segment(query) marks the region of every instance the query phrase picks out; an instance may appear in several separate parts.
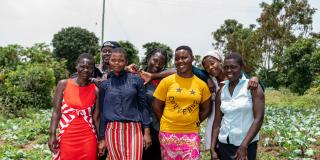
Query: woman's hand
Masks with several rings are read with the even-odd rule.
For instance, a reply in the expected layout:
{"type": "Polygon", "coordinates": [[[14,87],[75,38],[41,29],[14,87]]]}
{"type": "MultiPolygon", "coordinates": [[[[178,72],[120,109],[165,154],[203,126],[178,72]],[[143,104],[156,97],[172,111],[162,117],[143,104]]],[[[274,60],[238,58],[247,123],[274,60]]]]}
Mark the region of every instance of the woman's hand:
{"type": "Polygon", "coordinates": [[[145,149],[146,151],[152,144],[152,142],[150,134],[144,134],[143,139],[143,146],[145,149]]]}
{"type": "Polygon", "coordinates": [[[106,144],[105,140],[100,140],[98,144],[98,157],[99,157],[103,156],[105,151],[106,145],[106,144]]]}
{"type": "Polygon", "coordinates": [[[146,84],[152,80],[152,74],[148,72],[142,71],[138,72],[141,74],[139,74],[142,79],[144,80],[144,84],[146,84]]]}
{"type": "Polygon", "coordinates": [[[127,66],[126,69],[127,71],[134,74],[138,74],[139,72],[139,66],[135,64],[131,64],[127,66]]]}
{"type": "Polygon", "coordinates": [[[146,151],[152,144],[152,142],[150,134],[150,128],[144,128],[143,144],[143,146],[145,149],[146,151]]]}
{"type": "Polygon", "coordinates": [[[253,90],[257,89],[258,85],[259,85],[259,81],[258,77],[253,77],[249,80],[248,85],[248,89],[253,90]]]}
{"type": "Polygon", "coordinates": [[[51,152],[55,154],[57,151],[57,140],[55,135],[51,135],[49,139],[48,146],[51,152]]]}
{"type": "Polygon", "coordinates": [[[218,160],[218,156],[214,149],[215,148],[211,148],[210,150],[211,154],[211,160],[218,160]]]}
{"type": "Polygon", "coordinates": [[[247,147],[240,145],[236,152],[235,157],[233,157],[237,160],[247,160],[248,159],[247,156],[247,147]]]}

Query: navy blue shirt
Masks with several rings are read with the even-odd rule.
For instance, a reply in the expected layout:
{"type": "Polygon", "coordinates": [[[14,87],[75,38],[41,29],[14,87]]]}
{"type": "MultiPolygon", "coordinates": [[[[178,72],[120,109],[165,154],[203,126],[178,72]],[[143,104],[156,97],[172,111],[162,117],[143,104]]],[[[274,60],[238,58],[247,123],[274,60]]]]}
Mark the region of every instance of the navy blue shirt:
{"type": "Polygon", "coordinates": [[[199,78],[206,83],[207,83],[207,82],[209,78],[209,74],[204,70],[196,67],[192,65],[192,70],[193,74],[197,76],[199,78]]]}
{"type": "Polygon", "coordinates": [[[100,87],[100,128],[99,139],[103,139],[105,137],[106,123],[109,122],[141,122],[143,128],[149,128],[150,124],[152,121],[152,116],[148,107],[146,96],[146,92],[143,79],[136,75],[122,71],[118,76],[111,72],[107,80],[103,81],[100,87]]]}

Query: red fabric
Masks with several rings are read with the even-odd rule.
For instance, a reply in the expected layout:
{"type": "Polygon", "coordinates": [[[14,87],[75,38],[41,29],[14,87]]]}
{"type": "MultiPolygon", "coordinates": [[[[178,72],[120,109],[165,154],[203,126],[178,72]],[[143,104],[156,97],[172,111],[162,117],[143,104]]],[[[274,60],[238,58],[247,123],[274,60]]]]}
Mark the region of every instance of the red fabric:
{"type": "Polygon", "coordinates": [[[92,110],[96,99],[95,92],[95,85],[93,84],[83,87],[76,85],[74,81],[70,79],[67,83],[66,87],[64,91],[62,106],[61,110],[62,114],[59,124],[59,134],[58,136],[60,144],[60,153],[53,159],[70,160],[97,160],[97,140],[96,135],[93,124],[92,115],[92,110]]]}
{"type": "Polygon", "coordinates": [[[111,122],[107,123],[105,135],[106,139],[106,146],[108,150],[108,159],[111,160],[138,160],[142,159],[143,145],[143,138],[141,124],[138,122],[111,122]]]}
{"type": "Polygon", "coordinates": [[[161,79],[156,79],[152,80],[152,82],[154,86],[158,86],[158,84],[159,84],[161,79]]]}

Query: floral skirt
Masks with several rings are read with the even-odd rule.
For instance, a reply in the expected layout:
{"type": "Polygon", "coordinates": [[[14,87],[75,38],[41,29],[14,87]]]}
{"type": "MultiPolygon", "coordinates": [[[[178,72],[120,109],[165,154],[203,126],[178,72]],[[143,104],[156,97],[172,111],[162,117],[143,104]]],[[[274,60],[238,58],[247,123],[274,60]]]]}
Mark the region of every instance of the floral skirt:
{"type": "Polygon", "coordinates": [[[160,132],[159,135],[159,139],[161,147],[161,155],[163,160],[199,160],[200,158],[200,137],[198,133],[172,133],[160,132]]]}

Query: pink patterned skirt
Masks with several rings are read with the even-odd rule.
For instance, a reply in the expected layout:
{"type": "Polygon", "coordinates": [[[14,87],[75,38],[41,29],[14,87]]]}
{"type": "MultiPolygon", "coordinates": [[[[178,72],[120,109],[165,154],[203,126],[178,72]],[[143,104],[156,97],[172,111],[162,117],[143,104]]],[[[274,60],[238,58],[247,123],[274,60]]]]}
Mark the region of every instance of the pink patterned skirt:
{"type": "Polygon", "coordinates": [[[173,133],[159,132],[159,139],[161,147],[161,151],[162,159],[165,160],[199,160],[200,158],[200,137],[198,133],[173,133]]]}

